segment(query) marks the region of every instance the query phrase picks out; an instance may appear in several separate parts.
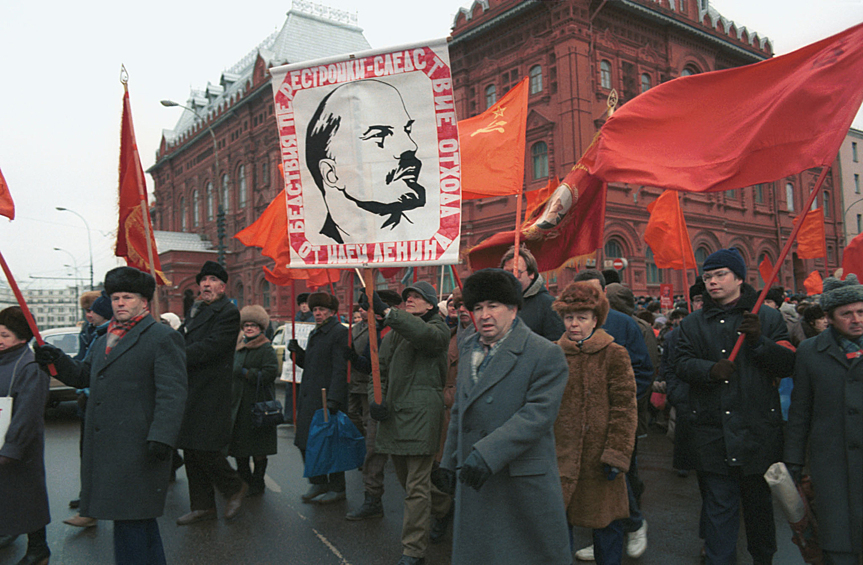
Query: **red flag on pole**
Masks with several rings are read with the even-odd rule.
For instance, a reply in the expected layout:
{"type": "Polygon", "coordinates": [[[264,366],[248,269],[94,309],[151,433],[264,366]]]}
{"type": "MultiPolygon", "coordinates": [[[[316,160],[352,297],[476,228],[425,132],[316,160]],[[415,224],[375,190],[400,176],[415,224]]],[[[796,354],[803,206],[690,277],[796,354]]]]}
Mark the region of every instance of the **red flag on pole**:
{"type": "Polygon", "coordinates": [[[667,190],[662,193],[657,200],[648,205],[647,209],[650,215],[644,236],[645,241],[653,252],[657,268],[684,269],[684,253],[686,268],[697,268],[688,232],[680,205],[677,191],[667,190]]]}
{"type": "Polygon", "coordinates": [[[549,177],[549,180],[546,186],[537,190],[525,192],[526,199],[525,218],[530,218],[536,210],[540,208],[560,184],[559,178],[555,175],[554,177],[549,177]]]}
{"type": "Polygon", "coordinates": [[[525,78],[508,92],[503,98],[480,115],[458,122],[461,162],[462,200],[497,196],[518,194],[523,185],[528,97],[528,79],[525,78]]]}
{"type": "Polygon", "coordinates": [[[0,173],[0,215],[5,216],[12,220],[14,219],[15,211],[14,204],[6,182],[1,170],[0,173]]]}
{"type": "MultiPolygon", "coordinates": [[[[797,249],[798,257],[805,259],[823,258],[827,256],[824,218],[822,209],[818,208],[811,211],[806,215],[797,237],[797,249]]],[[[795,225],[799,220],[799,217],[794,220],[795,225]]]]}
{"type": "Polygon", "coordinates": [[[843,280],[850,273],[854,273],[859,279],[863,278],[863,234],[857,234],[849,243],[845,248],[843,252],[842,262],[843,280]]]}
{"type": "Polygon", "coordinates": [[[124,88],[119,170],[119,224],[115,251],[115,255],[126,259],[127,265],[152,274],[159,284],[171,284],[161,270],[150,218],[145,179],[139,156],[132,119],[129,95],[124,82],[124,88]]]}
{"type": "Polygon", "coordinates": [[[818,271],[812,271],[804,281],[803,283],[808,295],[817,295],[822,293],[823,289],[823,281],[818,271]]]}
{"type": "Polygon", "coordinates": [[[596,161],[589,171],[605,181],[661,187],[684,191],[703,192],[734,189],[775,180],[816,166],[831,166],[863,99],[863,23],[841,33],[784,55],[743,67],[682,77],[655,87],[626,103],[602,126],[596,161]]]}
{"type": "Polygon", "coordinates": [[[763,281],[768,281],[772,272],[773,267],[766,255],[758,267],[760,275],[763,281]]]}

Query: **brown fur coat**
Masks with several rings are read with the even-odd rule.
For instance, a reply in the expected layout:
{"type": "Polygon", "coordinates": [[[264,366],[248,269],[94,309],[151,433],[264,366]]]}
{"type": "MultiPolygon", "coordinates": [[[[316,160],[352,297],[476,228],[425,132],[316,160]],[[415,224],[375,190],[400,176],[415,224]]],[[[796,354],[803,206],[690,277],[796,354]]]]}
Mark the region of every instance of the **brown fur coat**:
{"type": "Polygon", "coordinates": [[[637,416],[635,379],[628,354],[622,346],[613,343],[613,338],[602,329],[597,329],[593,335],[580,346],[563,335],[557,343],[565,353],[569,368],[569,377],[554,430],[558,463],[568,520],[573,525],[591,528],[603,528],[615,520],[629,516],[627,492],[623,473],[628,470],[634,444],[637,416]],[[603,463],[617,468],[622,472],[612,481],[608,481],[603,470],[603,463]]]}

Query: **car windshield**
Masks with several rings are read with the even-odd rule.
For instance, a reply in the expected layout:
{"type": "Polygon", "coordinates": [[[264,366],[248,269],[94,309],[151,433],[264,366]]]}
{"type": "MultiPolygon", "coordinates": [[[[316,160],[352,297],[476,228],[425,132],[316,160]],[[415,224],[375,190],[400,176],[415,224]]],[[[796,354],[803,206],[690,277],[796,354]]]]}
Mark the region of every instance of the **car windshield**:
{"type": "Polygon", "coordinates": [[[74,333],[69,333],[67,334],[59,334],[44,336],[44,341],[49,344],[59,348],[68,355],[74,357],[78,352],[78,334],[74,333]]]}

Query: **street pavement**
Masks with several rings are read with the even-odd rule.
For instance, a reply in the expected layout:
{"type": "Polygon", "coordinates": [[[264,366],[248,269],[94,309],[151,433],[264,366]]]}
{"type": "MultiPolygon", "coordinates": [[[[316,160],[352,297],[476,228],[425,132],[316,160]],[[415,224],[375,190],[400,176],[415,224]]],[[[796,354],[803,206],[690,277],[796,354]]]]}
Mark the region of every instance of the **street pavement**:
{"type": "MultiPolygon", "coordinates": [[[[189,510],[187,483],[183,468],[169,489],[164,516],[158,520],[169,564],[395,565],[401,554],[400,538],[403,494],[390,464],[386,470],[385,518],[354,522],[345,520],[344,513],[361,505],[363,497],[360,471],[347,472],[348,501],[326,506],[303,504],[299,498],[309,485],[302,477],[302,459],[293,444],[293,427],[286,425],[278,427],[279,454],[270,458],[264,496],[247,499],[239,516],[227,524],[223,518],[179,528],[174,520],[189,510]]],[[[648,524],[648,550],[639,560],[624,558],[624,564],[659,565],[698,564],[701,542],[697,536],[700,501],[695,476],[680,479],[671,468],[671,442],[655,428],[639,445],[640,474],[647,486],[642,501],[648,524]]],[[[77,497],[79,464],[78,449],[79,426],[72,403],[63,403],[59,409],[50,409],[46,418],[46,465],[52,521],[48,528],[48,540],[52,553],[51,563],[74,565],[112,564],[112,523],[100,521],[97,527],[83,530],[61,522],[76,512],[68,508],[68,501],[77,497]]],[[[790,538],[790,529],[777,510],[776,516],[778,552],[773,562],[778,565],[804,564],[790,538]]],[[[451,533],[443,543],[431,546],[425,562],[429,565],[450,565],[451,533]]],[[[0,564],[15,564],[25,551],[26,540],[24,535],[11,546],[0,551],[0,564]]],[[[738,548],[738,563],[751,564],[742,527],[738,548]]],[[[590,530],[575,529],[575,549],[591,544],[590,530]]],[[[220,514],[225,500],[217,495],[220,514]]]]}

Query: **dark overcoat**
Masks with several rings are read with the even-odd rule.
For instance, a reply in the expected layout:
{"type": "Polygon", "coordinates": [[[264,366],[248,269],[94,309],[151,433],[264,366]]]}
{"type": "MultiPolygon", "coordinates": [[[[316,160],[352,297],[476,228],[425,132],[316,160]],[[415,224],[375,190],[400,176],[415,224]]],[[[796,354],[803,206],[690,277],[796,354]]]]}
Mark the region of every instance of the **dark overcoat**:
{"type": "Polygon", "coordinates": [[[474,385],[471,376],[471,352],[479,340],[476,334],[466,339],[460,349],[456,400],[454,405],[441,467],[452,470],[460,469],[472,449],[476,449],[493,473],[479,491],[457,482],[456,489],[452,565],[473,565],[478,563],[555,565],[570,564],[572,560],[561,485],[557,464],[553,429],[568,376],[567,364],[562,351],[557,345],[533,333],[523,322],[517,321],[511,332],[500,345],[474,385]]]}
{"type": "Polygon", "coordinates": [[[66,358],[57,363],[58,378],[66,384],[80,388],[90,387],[81,464],[81,515],[104,520],[138,520],[156,518],[163,513],[172,460],[158,461],[148,455],[147,442],[154,441],[174,446],[182,422],[187,390],[186,363],[182,335],[147,315],[116,343],[106,357],[107,334],[99,337],[92,345],[84,361],[76,361],[66,358]]]}
{"type": "Polygon", "coordinates": [[[736,371],[729,381],[720,382],[712,380],[709,375],[711,369],[719,360],[728,358],[738,337],[737,329],[743,320],[743,314],[751,310],[757,298],[755,289],[743,282],[740,300],[728,310],[719,305],[705,292],[703,308],[687,316],[681,323],[675,364],[677,377],[690,385],[689,399],[692,416],[691,438],[695,457],[694,466],[697,471],[728,474],[730,467],[739,467],[744,475],[763,474],[772,463],[782,460],[783,425],[777,382],[793,371],[794,353],[776,342],[788,339],[787,328],[781,314],[772,308],[761,308],[758,313],[762,334],[755,347],[744,343],[735,362],[736,371]]]}
{"type": "Polygon", "coordinates": [[[524,303],[522,308],[519,312],[519,316],[533,332],[551,341],[556,341],[564,333],[565,329],[562,319],[556,313],[551,306],[555,299],[547,290],[544,279],[541,274],[537,276],[524,292],[524,303]]]}
{"type": "Polygon", "coordinates": [[[180,331],[185,335],[188,378],[188,395],[183,423],[177,443],[180,448],[207,451],[220,451],[228,447],[233,423],[231,411],[233,362],[237,336],[240,330],[240,316],[236,307],[225,295],[210,304],[201,306],[194,316],[186,319],[180,331]]]}
{"type": "Polygon", "coordinates": [[[49,389],[49,378],[34,361],[32,350],[26,344],[0,354],[0,396],[10,395],[13,399],[12,417],[0,455],[11,458],[13,462],[0,467],[0,535],[18,535],[38,530],[50,522],[49,507],[44,462],[44,412],[49,389]],[[14,384],[12,380],[13,369],[15,373],[14,384]]]}
{"type": "Polygon", "coordinates": [[[255,338],[247,342],[241,338],[236,348],[233,373],[234,394],[239,396],[239,409],[234,424],[229,451],[230,456],[241,458],[275,455],[277,451],[277,428],[273,426],[257,428],[252,425],[252,408],[255,402],[275,399],[275,389],[274,384],[278,371],[278,361],[277,356],[269,340],[261,333],[255,338]]]}
{"type": "Polygon", "coordinates": [[[803,342],[798,347],[787,430],[784,460],[788,463],[802,465],[806,462],[807,445],[811,446],[809,453],[809,464],[815,492],[815,507],[819,528],[819,539],[822,549],[835,552],[863,553],[863,358],[848,359],[836,340],[835,331],[831,329],[803,342]]]}
{"type": "Polygon", "coordinates": [[[294,444],[301,450],[305,450],[312,418],[315,412],[323,407],[321,388],[327,389],[327,399],[337,401],[343,411],[347,409],[348,390],[347,385],[347,366],[344,357],[344,352],[347,346],[348,329],[338,321],[338,317],[333,315],[310,333],[305,351],[297,355],[296,364],[303,369],[303,377],[299,387],[297,402],[297,416],[295,424],[295,437],[294,444]]]}

